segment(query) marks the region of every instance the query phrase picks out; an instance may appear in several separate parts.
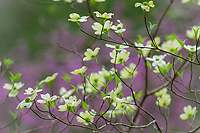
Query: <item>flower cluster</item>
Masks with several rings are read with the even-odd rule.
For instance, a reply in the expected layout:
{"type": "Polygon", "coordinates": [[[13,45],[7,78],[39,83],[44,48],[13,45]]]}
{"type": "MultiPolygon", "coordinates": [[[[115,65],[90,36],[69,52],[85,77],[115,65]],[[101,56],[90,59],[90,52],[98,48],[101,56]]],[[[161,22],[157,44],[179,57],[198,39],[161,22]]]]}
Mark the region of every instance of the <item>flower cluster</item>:
{"type": "Polygon", "coordinates": [[[168,93],[167,95],[167,88],[164,88],[159,91],[154,94],[158,97],[156,103],[156,104],[162,107],[166,107],[165,108],[171,103],[171,97],[168,93]]]}

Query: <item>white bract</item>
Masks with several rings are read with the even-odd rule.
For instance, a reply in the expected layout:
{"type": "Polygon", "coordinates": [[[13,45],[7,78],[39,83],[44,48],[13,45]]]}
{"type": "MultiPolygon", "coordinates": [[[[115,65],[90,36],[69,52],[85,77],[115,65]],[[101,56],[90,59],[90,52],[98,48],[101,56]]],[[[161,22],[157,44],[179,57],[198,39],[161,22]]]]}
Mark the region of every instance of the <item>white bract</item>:
{"type": "Polygon", "coordinates": [[[111,23],[108,19],[104,24],[104,28],[101,23],[97,22],[95,22],[92,26],[92,27],[95,31],[96,36],[97,35],[100,35],[107,31],[107,33],[110,29],[112,25],[112,21],[111,23]]]}
{"type": "Polygon", "coordinates": [[[134,77],[138,74],[138,71],[134,68],[136,68],[136,65],[134,63],[130,63],[132,64],[129,64],[129,67],[125,67],[124,69],[120,71],[120,75],[122,79],[126,79],[134,77]]]}
{"type": "Polygon", "coordinates": [[[181,114],[180,117],[182,120],[185,120],[189,118],[193,118],[191,117],[194,116],[196,112],[196,107],[191,108],[193,107],[191,105],[187,105],[189,106],[185,106],[184,109],[183,107],[184,113],[181,114]]]}
{"type": "Polygon", "coordinates": [[[25,107],[30,108],[32,105],[33,100],[36,98],[37,94],[38,93],[34,93],[31,97],[28,97],[24,99],[24,100],[19,103],[16,109],[20,108],[24,108],[25,107]]]}
{"type": "Polygon", "coordinates": [[[162,95],[167,94],[167,88],[164,88],[162,89],[155,93],[155,94],[157,97],[161,97],[162,95]]]}
{"type": "Polygon", "coordinates": [[[162,107],[167,107],[171,102],[171,98],[169,94],[163,94],[162,96],[157,98],[156,104],[162,107]]]}
{"type": "MultiPolygon", "coordinates": [[[[196,25],[192,26],[191,30],[186,30],[186,35],[188,38],[195,39],[195,33],[193,29],[197,30],[198,28],[200,28],[200,26],[196,26],[196,25]],[[192,28],[194,28],[192,29],[192,28]]],[[[200,29],[198,30],[198,33],[197,33],[197,39],[199,38],[200,35],[200,29]]]]}
{"type": "Polygon", "coordinates": [[[185,48],[191,52],[195,52],[199,50],[200,48],[200,47],[196,47],[194,44],[194,46],[188,45],[184,45],[184,49],[185,48]]]}
{"type": "Polygon", "coordinates": [[[67,91],[66,88],[62,87],[61,86],[59,93],[59,94],[65,98],[67,98],[73,94],[75,90],[73,89],[67,91]]]}
{"type": "Polygon", "coordinates": [[[169,40],[163,43],[161,46],[162,49],[169,52],[173,52],[178,51],[176,52],[180,51],[182,47],[176,39],[174,40],[169,40]]]}
{"type": "Polygon", "coordinates": [[[80,112],[80,115],[79,113],[80,117],[78,115],[77,120],[77,121],[86,125],[87,125],[94,121],[94,118],[96,114],[96,112],[93,108],[90,112],[86,110],[85,112],[80,112]]]}
{"type": "Polygon", "coordinates": [[[59,97],[55,95],[51,97],[50,98],[50,94],[48,93],[44,94],[46,95],[42,94],[41,93],[41,98],[44,100],[37,100],[38,103],[46,103],[51,102],[59,98],[59,97]]]}
{"type": "Polygon", "coordinates": [[[112,29],[117,33],[121,33],[125,31],[126,29],[123,28],[123,25],[120,20],[116,20],[120,23],[116,26],[114,25],[112,25],[111,29],[112,29]]]}
{"type": "Polygon", "coordinates": [[[50,83],[51,82],[57,77],[58,73],[55,73],[51,76],[45,77],[47,78],[39,82],[40,85],[44,83],[50,83]]]}
{"type": "Polygon", "coordinates": [[[110,51],[110,56],[112,59],[111,58],[111,63],[116,64],[123,63],[129,59],[130,52],[127,52],[127,51],[123,49],[124,50],[122,50],[119,52],[118,52],[115,50],[114,49],[111,53],[110,51]]]}
{"type": "Polygon", "coordinates": [[[119,94],[122,90],[122,82],[119,82],[116,88],[114,88],[114,93],[119,94]]]}
{"type": "Polygon", "coordinates": [[[69,21],[76,22],[86,22],[88,17],[90,16],[84,16],[80,17],[80,15],[76,13],[72,13],[68,16],[71,18],[67,20],[69,21]]]}
{"type": "Polygon", "coordinates": [[[70,107],[77,107],[81,102],[80,98],[77,102],[77,100],[76,96],[70,96],[69,99],[65,99],[65,97],[61,97],[64,99],[65,103],[64,105],[60,105],[58,108],[58,111],[67,111],[68,107],[67,109],[68,105],[70,107]]]}
{"type": "Polygon", "coordinates": [[[155,7],[155,4],[154,6],[153,1],[148,1],[150,2],[137,3],[135,3],[135,7],[137,7],[141,6],[141,8],[144,12],[145,11],[149,12],[150,11],[150,7],[155,7]]]}
{"type": "Polygon", "coordinates": [[[146,57],[149,53],[152,48],[153,48],[151,44],[148,44],[144,46],[142,43],[136,43],[135,41],[135,46],[139,48],[137,49],[140,49],[142,52],[143,57],[146,57]]]}
{"type": "Polygon", "coordinates": [[[16,97],[18,95],[19,89],[21,89],[24,85],[24,83],[20,82],[16,83],[14,83],[14,85],[7,83],[4,84],[3,88],[11,91],[9,93],[8,96],[11,97],[16,97]]]}
{"type": "Polygon", "coordinates": [[[83,68],[77,69],[71,72],[71,74],[78,75],[84,73],[87,69],[87,67],[85,66],[81,67],[83,68]]]}
{"type": "Polygon", "coordinates": [[[105,44],[106,47],[111,48],[112,48],[119,51],[125,49],[125,48],[129,48],[129,46],[121,45],[117,45],[105,44]]]}
{"type": "Polygon", "coordinates": [[[93,0],[96,2],[104,2],[106,0],[93,0]]]}
{"type": "Polygon", "coordinates": [[[35,90],[29,87],[26,91],[25,89],[26,94],[25,92],[24,95],[30,95],[34,94],[38,92],[41,92],[42,90],[41,88],[39,91],[37,87],[35,90]]]}
{"type": "Polygon", "coordinates": [[[97,17],[108,19],[111,19],[113,17],[111,16],[115,14],[111,13],[107,13],[105,12],[102,14],[97,11],[93,12],[95,13],[97,17]]]}
{"type": "Polygon", "coordinates": [[[83,58],[83,61],[88,61],[94,58],[98,53],[100,49],[98,46],[97,49],[96,47],[94,51],[92,51],[89,47],[84,54],[86,57],[83,58]]]}
{"type": "Polygon", "coordinates": [[[166,56],[166,54],[163,55],[154,55],[153,58],[151,58],[147,57],[146,59],[150,61],[153,61],[152,66],[154,67],[159,66],[163,67],[161,66],[167,62],[163,61],[163,60],[166,56]]]}

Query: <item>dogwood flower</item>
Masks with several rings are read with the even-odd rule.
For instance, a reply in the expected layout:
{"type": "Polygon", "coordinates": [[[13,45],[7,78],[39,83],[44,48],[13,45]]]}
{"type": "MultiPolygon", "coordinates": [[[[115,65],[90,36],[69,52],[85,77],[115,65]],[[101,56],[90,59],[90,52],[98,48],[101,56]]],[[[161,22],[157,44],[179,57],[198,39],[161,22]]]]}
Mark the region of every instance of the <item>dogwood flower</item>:
{"type": "Polygon", "coordinates": [[[129,59],[130,52],[127,52],[127,51],[123,49],[124,50],[119,51],[121,52],[116,52],[116,50],[112,50],[114,51],[110,52],[110,56],[112,59],[111,58],[111,63],[116,64],[123,63],[129,59]]]}
{"type": "Polygon", "coordinates": [[[21,89],[24,85],[24,83],[20,82],[16,83],[14,83],[14,85],[7,83],[4,84],[3,88],[11,91],[9,93],[8,96],[11,97],[16,97],[18,95],[19,89],[21,89]]]}
{"type": "Polygon", "coordinates": [[[191,52],[195,52],[199,50],[200,48],[200,47],[195,48],[197,47],[194,45],[195,46],[188,45],[184,45],[184,49],[185,48],[191,52]]]}
{"type": "Polygon", "coordinates": [[[111,13],[107,13],[105,12],[102,14],[97,11],[93,12],[95,13],[97,17],[108,19],[111,19],[113,17],[111,16],[115,14],[111,13]]]}
{"type": "Polygon", "coordinates": [[[16,108],[16,109],[20,108],[24,108],[25,107],[30,108],[32,105],[34,99],[36,98],[37,94],[38,93],[34,93],[31,97],[28,97],[24,99],[24,100],[20,102],[16,108]]]}
{"type": "MultiPolygon", "coordinates": [[[[194,28],[190,30],[186,30],[186,35],[187,37],[192,39],[196,39],[195,36],[195,34],[193,29],[197,30],[200,26],[197,26],[195,25],[191,27],[194,28]]],[[[199,38],[200,34],[200,29],[199,30],[197,34],[197,40],[199,38]]]]}
{"type": "Polygon", "coordinates": [[[88,67],[84,66],[79,69],[77,69],[71,72],[71,74],[78,75],[83,73],[88,69],[86,68],[88,67]]]}
{"type": "Polygon", "coordinates": [[[86,0],[75,0],[79,3],[82,3],[86,0]]]}
{"type": "Polygon", "coordinates": [[[45,79],[39,82],[40,85],[44,83],[50,83],[51,82],[57,77],[58,73],[55,73],[51,76],[49,76],[45,78],[45,79]]]}
{"type": "Polygon", "coordinates": [[[41,88],[39,91],[37,87],[35,90],[29,87],[26,91],[25,89],[26,94],[25,92],[24,95],[30,95],[34,94],[38,92],[41,92],[42,90],[41,88]]]}
{"type": "Polygon", "coordinates": [[[167,62],[163,61],[163,60],[166,56],[166,54],[163,55],[154,55],[153,58],[151,58],[147,57],[146,59],[150,61],[153,61],[152,66],[154,66],[152,67],[161,66],[165,63],[167,62]]]}
{"type": "Polygon", "coordinates": [[[187,105],[189,106],[185,106],[184,109],[183,107],[184,113],[181,114],[180,117],[182,120],[186,120],[186,119],[190,118],[195,115],[196,111],[196,107],[191,108],[193,107],[191,105],[187,105]]]}
{"type": "Polygon", "coordinates": [[[92,51],[92,50],[88,48],[84,54],[86,57],[83,58],[83,61],[88,61],[94,58],[98,53],[100,49],[98,46],[97,48],[94,49],[96,50],[92,51]]]}
{"type": "Polygon", "coordinates": [[[129,48],[129,46],[121,45],[117,45],[105,44],[106,47],[111,48],[112,48],[118,51],[122,50],[126,48],[129,48]]]}
{"type": "Polygon", "coordinates": [[[174,40],[169,40],[163,43],[161,46],[162,49],[167,51],[170,52],[175,52],[175,50],[180,51],[182,47],[175,38],[174,40]]]}
{"type": "Polygon", "coordinates": [[[120,75],[122,79],[126,79],[134,77],[138,74],[138,71],[134,68],[136,68],[136,65],[134,63],[130,63],[132,64],[129,64],[129,67],[125,67],[124,69],[120,71],[120,75]]]}
{"type": "Polygon", "coordinates": [[[111,23],[108,19],[104,24],[104,27],[102,26],[103,25],[98,22],[95,22],[92,26],[92,27],[95,31],[96,36],[97,35],[100,35],[104,33],[104,32],[107,33],[108,33],[112,25],[112,21],[111,23]]]}
{"type": "Polygon", "coordinates": [[[84,16],[80,17],[80,15],[76,13],[72,13],[68,16],[71,18],[67,20],[69,21],[76,22],[86,22],[88,17],[90,16],[84,16]]]}
{"type": "Polygon", "coordinates": [[[121,33],[125,31],[126,29],[123,28],[123,25],[120,20],[117,20],[119,24],[117,26],[113,25],[112,25],[111,29],[112,29],[117,33],[121,33]]]}
{"type": "Polygon", "coordinates": [[[41,98],[44,100],[37,100],[37,102],[41,104],[42,103],[46,103],[51,102],[59,98],[59,97],[55,95],[51,97],[50,98],[50,94],[48,93],[44,94],[46,95],[42,94],[41,93],[41,98]]]}
{"type": "Polygon", "coordinates": [[[119,94],[122,90],[122,82],[119,82],[116,88],[114,88],[114,93],[119,94]]]}
{"type": "Polygon", "coordinates": [[[94,120],[95,114],[96,116],[96,112],[93,108],[90,112],[86,110],[85,112],[80,112],[79,116],[80,114],[80,118],[78,115],[77,120],[77,121],[86,125],[87,125],[93,122],[94,120]]]}
{"type": "Polygon", "coordinates": [[[153,48],[151,44],[148,44],[144,46],[142,43],[139,43],[135,42],[135,46],[139,48],[137,49],[140,49],[142,52],[142,54],[145,58],[149,53],[152,48],[153,48]]]}
{"type": "Polygon", "coordinates": [[[75,90],[73,89],[67,91],[65,87],[61,87],[59,91],[59,94],[65,98],[67,98],[73,94],[75,90]]]}
{"type": "Polygon", "coordinates": [[[171,98],[169,94],[163,94],[162,96],[157,98],[156,104],[162,107],[167,107],[171,102],[171,98]]]}
{"type": "Polygon", "coordinates": [[[163,69],[165,72],[166,68],[170,65],[170,62],[167,63],[163,60],[159,67],[157,66],[155,66],[155,70],[152,71],[155,73],[160,73],[160,69],[163,69]]]}
{"type": "Polygon", "coordinates": [[[155,94],[157,97],[161,97],[162,95],[167,94],[167,88],[164,88],[162,89],[155,93],[155,94]]]}
{"type": "Polygon", "coordinates": [[[155,7],[155,4],[154,6],[153,1],[148,1],[150,2],[137,3],[135,3],[135,7],[137,7],[141,6],[141,8],[144,12],[145,11],[149,12],[150,11],[150,7],[155,7]]]}
{"type": "Polygon", "coordinates": [[[58,107],[58,111],[67,111],[68,110],[68,106],[71,107],[77,107],[81,102],[80,98],[77,102],[77,100],[76,96],[70,96],[69,99],[65,99],[65,97],[61,97],[64,99],[65,103],[65,105],[61,105],[58,107]]]}

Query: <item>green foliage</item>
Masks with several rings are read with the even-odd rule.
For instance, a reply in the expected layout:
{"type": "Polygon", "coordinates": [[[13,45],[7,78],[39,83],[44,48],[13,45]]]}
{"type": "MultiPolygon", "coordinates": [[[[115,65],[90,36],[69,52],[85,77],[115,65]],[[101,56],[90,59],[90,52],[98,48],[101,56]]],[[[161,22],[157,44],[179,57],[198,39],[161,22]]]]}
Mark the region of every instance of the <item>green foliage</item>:
{"type": "Polygon", "coordinates": [[[138,38],[137,43],[143,43],[144,41],[144,39],[145,41],[147,37],[143,37],[140,35],[138,35],[138,38]]]}
{"type": "Polygon", "coordinates": [[[151,22],[149,22],[151,31],[157,24],[153,24],[152,26],[151,22]]]}
{"type": "Polygon", "coordinates": [[[7,69],[8,68],[15,62],[11,59],[8,59],[4,58],[4,63],[7,69]]]}
{"type": "Polygon", "coordinates": [[[17,117],[18,111],[15,113],[14,113],[11,111],[8,112],[12,115],[12,116],[15,120],[17,117]]]}
{"type": "Polygon", "coordinates": [[[82,99],[82,105],[85,110],[89,110],[89,105],[87,105],[82,99]]]}
{"type": "Polygon", "coordinates": [[[21,75],[21,73],[17,73],[15,76],[10,72],[9,72],[11,76],[8,78],[10,78],[12,83],[14,84],[15,83],[20,79],[21,75]]]}
{"type": "Polygon", "coordinates": [[[78,89],[74,86],[70,84],[70,86],[74,89],[77,94],[78,94],[78,89]]]}
{"type": "Polygon", "coordinates": [[[174,34],[168,35],[165,36],[166,40],[173,40],[177,38],[177,35],[173,33],[174,34]]]}
{"type": "Polygon", "coordinates": [[[115,79],[116,83],[120,83],[121,81],[121,80],[115,72],[115,79]]]}
{"type": "Polygon", "coordinates": [[[147,60],[146,59],[146,64],[149,69],[151,69],[152,66],[151,65],[149,61],[147,60]]]}
{"type": "Polygon", "coordinates": [[[72,78],[72,76],[70,76],[66,73],[63,74],[65,75],[61,78],[64,80],[68,83],[70,83],[70,82],[72,78]]]}

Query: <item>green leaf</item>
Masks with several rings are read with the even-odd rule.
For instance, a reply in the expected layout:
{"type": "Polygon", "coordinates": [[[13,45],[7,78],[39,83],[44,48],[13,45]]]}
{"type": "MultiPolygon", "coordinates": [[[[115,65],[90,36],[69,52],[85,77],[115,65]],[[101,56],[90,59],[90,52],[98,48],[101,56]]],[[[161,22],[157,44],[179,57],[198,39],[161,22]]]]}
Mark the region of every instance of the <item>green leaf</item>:
{"type": "Polygon", "coordinates": [[[12,116],[15,120],[17,117],[18,112],[15,113],[15,114],[11,111],[8,112],[12,115],[12,116]]]}
{"type": "Polygon", "coordinates": [[[73,76],[70,76],[66,73],[63,74],[65,75],[61,78],[64,80],[68,83],[71,81],[72,77],[73,76]]]}
{"type": "Polygon", "coordinates": [[[186,39],[183,41],[177,38],[176,39],[181,46],[184,47],[184,42],[185,44],[186,39]]]}
{"type": "Polygon", "coordinates": [[[146,64],[149,69],[151,69],[151,65],[149,61],[147,60],[146,59],[146,64]]]}
{"type": "Polygon", "coordinates": [[[115,72],[115,79],[116,83],[120,83],[121,81],[121,80],[115,72]]]}
{"type": "Polygon", "coordinates": [[[9,72],[11,76],[9,77],[11,80],[11,81],[13,84],[19,80],[21,76],[21,73],[17,73],[15,76],[10,72],[9,72]]]}
{"type": "Polygon", "coordinates": [[[51,104],[54,109],[56,107],[56,103],[52,101],[51,104]]]}
{"type": "Polygon", "coordinates": [[[77,93],[78,93],[78,89],[74,86],[70,84],[71,88],[72,86],[73,88],[76,92],[77,93]]]}
{"type": "Polygon", "coordinates": [[[137,95],[137,99],[139,100],[142,95],[142,91],[143,90],[139,91],[137,95]]]}
{"type": "Polygon", "coordinates": [[[7,69],[10,65],[12,65],[14,61],[12,59],[8,59],[4,58],[4,62],[7,69]]]}
{"type": "Polygon", "coordinates": [[[198,32],[200,28],[199,26],[197,30],[196,30],[192,27],[191,27],[193,30],[195,34],[195,39],[198,39],[198,32]]]}
{"type": "Polygon", "coordinates": [[[87,105],[82,99],[82,105],[85,110],[89,110],[89,105],[87,105]]]}
{"type": "Polygon", "coordinates": [[[153,24],[152,26],[151,22],[149,22],[151,31],[157,24],[153,24]]]}
{"type": "Polygon", "coordinates": [[[143,43],[144,41],[147,37],[145,37],[143,38],[142,36],[138,35],[138,38],[137,43],[143,43]]]}
{"type": "Polygon", "coordinates": [[[165,36],[166,40],[173,40],[177,38],[177,35],[173,33],[174,34],[168,35],[165,36]]]}
{"type": "Polygon", "coordinates": [[[167,71],[169,71],[173,64],[174,63],[170,64],[167,66],[167,71]]]}
{"type": "Polygon", "coordinates": [[[102,97],[103,99],[106,95],[104,92],[100,91],[102,97]]]}
{"type": "Polygon", "coordinates": [[[114,75],[113,77],[111,73],[109,76],[109,81],[112,81],[114,77],[114,75]]]}
{"type": "MultiPolygon", "coordinates": [[[[182,61],[182,58],[178,58],[179,63],[183,62],[182,61]]],[[[180,57],[182,57],[182,53],[180,53],[180,57]]]]}

